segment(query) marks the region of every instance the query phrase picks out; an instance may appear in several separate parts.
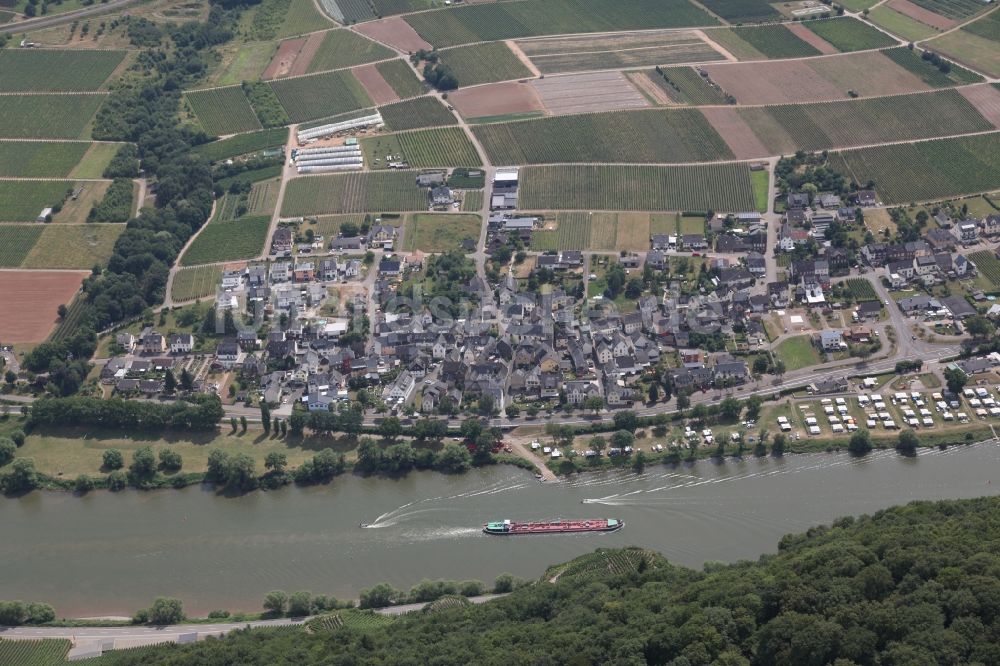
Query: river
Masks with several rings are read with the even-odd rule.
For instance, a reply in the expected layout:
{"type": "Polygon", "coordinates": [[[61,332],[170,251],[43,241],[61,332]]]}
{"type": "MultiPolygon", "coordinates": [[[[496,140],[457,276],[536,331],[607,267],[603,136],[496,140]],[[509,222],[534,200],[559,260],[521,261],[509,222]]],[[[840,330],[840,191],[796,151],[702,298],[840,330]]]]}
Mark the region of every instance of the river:
{"type": "Polygon", "coordinates": [[[638,475],[628,470],[583,475],[567,482],[543,485],[523,471],[502,465],[457,476],[418,472],[400,480],[342,477],[330,485],[226,497],[202,488],[148,492],[95,492],[83,497],[45,491],[0,501],[0,598],[51,602],[61,616],[129,614],[161,594],[182,598],[189,613],[204,613],[213,609],[256,610],[267,590],[301,590],[355,599],[359,589],[385,580],[405,589],[423,578],[491,579],[502,571],[535,578],[548,566],[601,546],[640,545],[658,550],[675,562],[696,567],[710,560],[735,561],[774,551],[780,537],[844,515],[855,515],[918,499],[967,498],[1000,491],[1000,445],[983,444],[923,452],[910,460],[884,450],[859,460],[840,454],[795,455],[774,459],[698,463],[674,468],[657,465],[638,475]],[[612,517],[626,521],[618,533],[494,538],[480,533],[480,524],[492,519],[612,517]]]}

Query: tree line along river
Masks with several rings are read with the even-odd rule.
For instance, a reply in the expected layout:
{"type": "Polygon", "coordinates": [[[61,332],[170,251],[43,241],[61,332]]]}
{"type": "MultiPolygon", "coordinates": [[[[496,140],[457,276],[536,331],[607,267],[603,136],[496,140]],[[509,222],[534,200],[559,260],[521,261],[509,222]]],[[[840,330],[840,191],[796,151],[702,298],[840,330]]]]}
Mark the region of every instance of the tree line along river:
{"type": "Polygon", "coordinates": [[[225,496],[203,488],[157,491],[94,492],[82,497],[43,491],[0,501],[0,556],[7,574],[0,579],[0,598],[51,602],[60,616],[127,615],[159,596],[179,596],[190,615],[217,609],[256,611],[269,589],[303,590],[355,599],[360,589],[385,580],[404,589],[425,578],[480,579],[489,582],[502,571],[534,579],[547,567],[602,546],[640,545],[660,551],[676,563],[698,567],[710,560],[733,561],[775,551],[780,537],[841,516],[862,514],[918,499],[963,498],[994,494],[1000,486],[1000,446],[992,443],[922,451],[917,458],[903,458],[891,451],[879,451],[859,460],[837,453],[648,467],[642,475],[624,470],[581,475],[559,483],[540,483],[528,472],[499,465],[455,477],[426,471],[400,479],[340,477],[332,485],[225,496]],[[482,524],[493,519],[547,519],[558,518],[616,518],[626,521],[623,531],[605,534],[492,537],[481,533],[482,524]]]}

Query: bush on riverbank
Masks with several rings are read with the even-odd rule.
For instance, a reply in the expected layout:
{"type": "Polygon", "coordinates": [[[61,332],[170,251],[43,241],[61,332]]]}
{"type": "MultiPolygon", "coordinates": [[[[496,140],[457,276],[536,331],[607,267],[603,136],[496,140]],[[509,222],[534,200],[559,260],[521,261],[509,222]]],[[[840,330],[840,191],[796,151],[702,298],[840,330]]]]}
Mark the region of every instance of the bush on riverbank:
{"type": "Polygon", "coordinates": [[[16,601],[0,601],[0,625],[13,626],[28,624],[41,624],[50,622],[55,619],[55,613],[52,606],[44,603],[16,601]]]}

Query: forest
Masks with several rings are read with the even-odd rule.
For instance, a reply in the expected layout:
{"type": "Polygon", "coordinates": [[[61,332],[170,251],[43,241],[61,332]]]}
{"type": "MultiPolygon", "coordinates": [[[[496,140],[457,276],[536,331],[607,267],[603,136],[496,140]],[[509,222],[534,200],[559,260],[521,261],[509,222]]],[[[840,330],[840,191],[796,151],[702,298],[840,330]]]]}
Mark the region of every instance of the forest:
{"type": "Polygon", "coordinates": [[[776,553],[736,564],[709,563],[700,571],[673,565],[659,554],[638,548],[599,550],[550,569],[535,583],[485,605],[439,604],[387,624],[360,627],[331,621],[324,630],[238,631],[226,637],[183,646],[169,645],[134,653],[106,653],[107,663],[156,665],[291,664],[301,665],[438,664],[702,665],[850,665],[1000,664],[1000,496],[970,500],[914,503],[856,519],[848,518],[781,539],[776,553]]]}

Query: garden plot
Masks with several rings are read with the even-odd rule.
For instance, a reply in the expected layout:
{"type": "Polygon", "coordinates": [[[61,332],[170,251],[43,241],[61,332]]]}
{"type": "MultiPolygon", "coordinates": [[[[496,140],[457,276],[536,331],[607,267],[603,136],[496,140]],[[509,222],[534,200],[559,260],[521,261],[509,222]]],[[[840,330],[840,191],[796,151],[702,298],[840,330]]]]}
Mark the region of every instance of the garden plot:
{"type": "Polygon", "coordinates": [[[466,118],[472,118],[541,113],[545,108],[535,87],[530,84],[514,82],[504,82],[457,90],[449,95],[449,102],[466,118]]]}
{"type": "Polygon", "coordinates": [[[651,31],[651,32],[572,36],[517,41],[517,45],[542,73],[554,73],[699,62],[708,62],[729,59],[726,54],[706,40],[702,31],[651,31]]]}
{"type": "Polygon", "coordinates": [[[546,109],[554,115],[571,114],[646,107],[650,105],[644,97],[621,72],[606,72],[552,77],[531,82],[546,109]]]}

